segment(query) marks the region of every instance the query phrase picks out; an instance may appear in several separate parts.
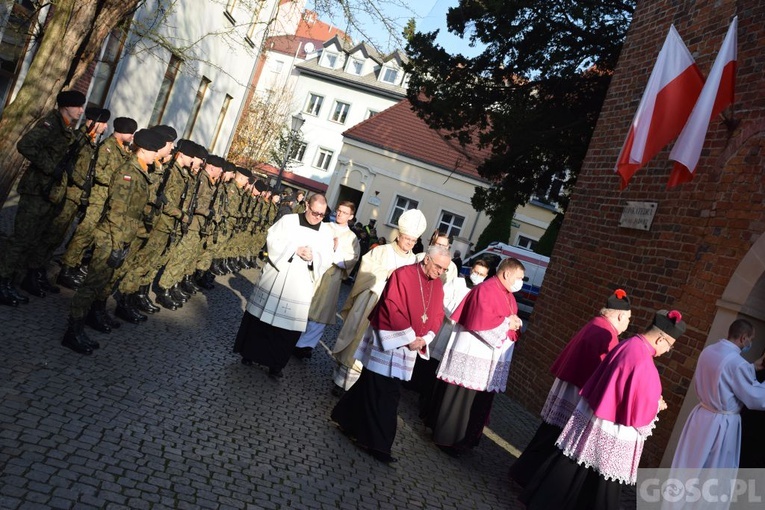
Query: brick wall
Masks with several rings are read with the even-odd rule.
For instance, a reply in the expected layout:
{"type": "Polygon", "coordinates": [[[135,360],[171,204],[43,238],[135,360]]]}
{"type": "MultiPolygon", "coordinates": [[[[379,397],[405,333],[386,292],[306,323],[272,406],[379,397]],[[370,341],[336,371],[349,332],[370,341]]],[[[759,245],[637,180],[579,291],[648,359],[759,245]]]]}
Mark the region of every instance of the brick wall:
{"type": "Polygon", "coordinates": [[[626,336],[644,330],[650,323],[655,309],[675,308],[681,311],[690,327],[671,354],[656,359],[669,409],[661,414],[657,429],[646,445],[641,466],[657,466],[691,381],[698,354],[703,346],[716,310],[716,303],[743,257],[765,229],[765,179],[763,151],[765,140],[765,5],[761,1],[641,1],[638,6],[552,258],[528,331],[518,344],[507,392],[534,412],[540,410],[553,379],[548,368],[572,334],[596,313],[612,290],[621,286],[632,296],[633,320],[626,336]],[[667,191],[665,186],[673,164],[668,160],[670,146],[636,174],[626,190],[619,192],[619,180],[612,170],[658,53],[673,22],[706,77],[734,14],[739,16],[736,105],[724,113],[740,123],[731,130],[719,118],[712,121],[694,182],[667,191]],[[658,202],[658,207],[650,232],[619,228],[617,224],[626,201],[658,202]]]}

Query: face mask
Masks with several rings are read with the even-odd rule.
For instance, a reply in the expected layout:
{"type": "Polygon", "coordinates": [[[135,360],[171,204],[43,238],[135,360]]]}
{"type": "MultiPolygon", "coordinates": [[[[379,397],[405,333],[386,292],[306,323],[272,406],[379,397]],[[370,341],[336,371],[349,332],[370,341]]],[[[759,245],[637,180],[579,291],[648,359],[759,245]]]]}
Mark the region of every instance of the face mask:
{"type": "Polygon", "coordinates": [[[752,342],[749,342],[747,345],[743,346],[741,350],[741,354],[747,353],[751,348],[752,346],[752,342]]]}
{"type": "Polygon", "coordinates": [[[517,292],[521,290],[523,286],[523,281],[524,280],[520,279],[515,281],[510,290],[513,293],[517,292]]]}
{"type": "Polygon", "coordinates": [[[476,285],[484,281],[486,277],[475,273],[470,273],[469,277],[471,282],[475,285],[476,285]]]}

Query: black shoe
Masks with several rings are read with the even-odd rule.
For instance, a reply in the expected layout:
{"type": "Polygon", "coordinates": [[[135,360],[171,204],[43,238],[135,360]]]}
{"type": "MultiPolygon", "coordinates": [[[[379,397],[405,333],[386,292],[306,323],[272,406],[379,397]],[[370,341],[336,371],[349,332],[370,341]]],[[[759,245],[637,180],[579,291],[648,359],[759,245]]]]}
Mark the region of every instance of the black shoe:
{"type": "Polygon", "coordinates": [[[241,363],[246,366],[251,366],[253,365],[253,361],[247,358],[242,357],[244,358],[241,359],[241,363]]]}
{"type": "Polygon", "coordinates": [[[120,295],[117,301],[117,306],[115,310],[115,315],[124,321],[139,325],[145,319],[141,319],[141,317],[147,317],[139,313],[138,310],[133,307],[128,295],[120,295]]]}
{"type": "Polygon", "coordinates": [[[174,284],[169,290],[170,295],[175,302],[181,306],[188,301],[188,296],[181,291],[178,284],[174,284]]]}
{"type": "Polygon", "coordinates": [[[70,316],[68,327],[62,340],[62,345],[78,353],[86,355],[92,354],[93,348],[89,346],[91,342],[90,340],[84,331],[84,323],[83,319],[75,319],[70,316]]]}
{"type": "Polygon", "coordinates": [[[134,293],[127,296],[127,302],[134,311],[139,320],[143,322],[148,320],[148,315],[144,315],[139,309],[136,304],[137,298],[137,293],[134,293]]]}
{"type": "Polygon", "coordinates": [[[136,308],[142,312],[150,314],[155,313],[161,309],[153,304],[150,299],[148,295],[148,285],[146,286],[142,286],[139,288],[139,292],[134,295],[133,302],[136,308]]]}
{"type": "Polygon", "coordinates": [[[212,272],[208,270],[208,271],[204,272],[200,284],[202,285],[203,289],[210,290],[215,288],[215,276],[212,272]]]}
{"type": "Polygon", "coordinates": [[[46,297],[46,293],[42,287],[40,282],[37,276],[37,271],[34,269],[28,269],[26,274],[19,287],[26,292],[36,297],[42,298],[46,297]]]}
{"type": "Polygon", "coordinates": [[[77,290],[81,286],[84,281],[84,277],[82,275],[77,269],[64,265],[61,269],[56,280],[59,285],[72,290],[77,290]]]}
{"type": "Polygon", "coordinates": [[[191,296],[197,293],[196,287],[191,284],[189,276],[185,276],[179,285],[180,290],[187,294],[191,296]]]}
{"type": "Polygon", "coordinates": [[[293,351],[293,356],[299,359],[310,359],[312,356],[313,348],[307,347],[295,347],[293,351]]]}
{"type": "Polygon", "coordinates": [[[367,452],[373,457],[379,461],[388,464],[396,463],[397,459],[389,454],[375,450],[367,449],[367,452]]]}
{"type": "MultiPolygon", "coordinates": [[[[112,329],[106,318],[105,309],[105,301],[95,301],[91,306],[88,314],[85,319],[85,325],[89,326],[97,331],[104,333],[110,333],[112,329]]],[[[92,346],[94,349],[99,347],[92,346]]]]}
{"type": "Polygon", "coordinates": [[[178,309],[178,303],[174,300],[170,294],[169,290],[160,288],[158,286],[158,291],[156,295],[156,302],[160,304],[163,307],[169,310],[174,311],[178,309]]]}
{"type": "Polygon", "coordinates": [[[187,275],[184,279],[185,282],[189,287],[192,291],[192,294],[195,294],[202,290],[201,289],[196,283],[193,275],[187,275]]]}
{"type": "Polygon", "coordinates": [[[268,375],[269,377],[273,379],[278,380],[282,379],[284,376],[282,369],[269,368],[268,375]]]}
{"type": "Polygon", "coordinates": [[[209,272],[216,276],[222,276],[225,274],[225,270],[222,267],[218,260],[214,260],[211,265],[209,269],[209,272]]]}
{"type": "Polygon", "coordinates": [[[0,304],[2,305],[15,307],[19,305],[19,302],[11,291],[12,286],[12,282],[11,278],[0,278],[0,304]]]}
{"type": "Polygon", "coordinates": [[[120,327],[122,323],[122,322],[118,320],[113,316],[112,315],[106,307],[104,309],[104,314],[106,322],[107,322],[112,329],[116,329],[120,327]]]}
{"type": "Polygon", "coordinates": [[[332,395],[337,397],[341,397],[346,391],[345,389],[335,384],[333,384],[333,389],[332,387],[331,393],[332,395]]]}
{"type": "Polygon", "coordinates": [[[43,268],[36,269],[36,274],[40,284],[40,287],[45,291],[51,294],[56,294],[60,293],[60,288],[57,286],[51,283],[48,279],[46,270],[43,268]]]}

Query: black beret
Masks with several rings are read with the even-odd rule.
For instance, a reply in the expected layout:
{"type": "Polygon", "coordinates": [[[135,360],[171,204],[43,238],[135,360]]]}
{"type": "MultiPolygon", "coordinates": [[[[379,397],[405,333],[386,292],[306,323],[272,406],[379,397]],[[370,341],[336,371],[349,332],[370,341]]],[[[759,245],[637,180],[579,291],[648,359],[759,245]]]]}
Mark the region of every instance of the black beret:
{"type": "Polygon", "coordinates": [[[263,192],[267,190],[268,188],[267,184],[260,179],[259,179],[255,181],[254,186],[259,192],[263,192]]]}
{"type": "Polygon", "coordinates": [[[226,162],[222,157],[215,155],[209,155],[206,159],[206,163],[209,165],[222,168],[225,166],[226,162]]]}
{"type": "Polygon", "coordinates": [[[85,111],[85,115],[86,119],[91,120],[97,122],[108,122],[111,114],[109,110],[107,109],[95,107],[88,107],[85,111]]]}
{"type": "Polygon", "coordinates": [[[194,153],[192,154],[191,155],[200,159],[205,160],[208,156],[208,152],[206,148],[201,145],[194,142],[194,153]]]}
{"type": "Polygon", "coordinates": [[[120,133],[126,134],[130,134],[134,133],[137,129],[137,123],[134,119],[126,117],[119,117],[114,119],[113,123],[114,131],[120,133]]]}
{"type": "Polygon", "coordinates": [[[165,146],[167,142],[163,136],[155,130],[149,129],[143,129],[135,132],[133,143],[139,147],[151,151],[157,151],[165,146]]]}
{"type": "Polygon", "coordinates": [[[245,176],[249,178],[248,179],[253,177],[253,173],[248,169],[243,167],[236,167],[236,172],[245,176]]]}
{"type": "Polygon", "coordinates": [[[224,172],[228,172],[235,173],[237,170],[236,165],[232,162],[226,160],[224,165],[223,168],[224,172]]]}
{"type": "Polygon", "coordinates": [[[168,125],[158,125],[153,127],[149,128],[156,131],[162,134],[165,138],[166,142],[168,141],[173,142],[177,138],[177,134],[176,130],[172,127],[168,125]]]}
{"type": "Polygon", "coordinates": [[[186,139],[179,139],[175,145],[177,151],[184,154],[188,156],[194,157],[194,154],[196,149],[196,145],[193,141],[186,139]]]}
{"type": "Polygon", "coordinates": [[[626,293],[623,289],[616,289],[612,295],[608,297],[607,301],[606,308],[610,309],[619,310],[630,311],[630,301],[626,293]]]}
{"type": "Polygon", "coordinates": [[[68,90],[66,91],[61,91],[57,96],[56,102],[59,107],[68,107],[83,106],[86,101],[85,95],[81,92],[74,90],[68,90]]]}
{"type": "Polygon", "coordinates": [[[675,310],[670,311],[664,310],[659,310],[655,315],[653,325],[657,327],[662,331],[677,340],[686,330],[686,323],[682,321],[682,316],[679,311],[675,310]]]}

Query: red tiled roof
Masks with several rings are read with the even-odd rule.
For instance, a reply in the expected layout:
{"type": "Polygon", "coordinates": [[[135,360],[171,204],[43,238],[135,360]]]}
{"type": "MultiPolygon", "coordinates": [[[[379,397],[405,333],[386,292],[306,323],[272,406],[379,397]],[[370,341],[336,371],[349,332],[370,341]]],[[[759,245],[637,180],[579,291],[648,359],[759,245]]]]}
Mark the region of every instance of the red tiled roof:
{"type": "Polygon", "coordinates": [[[490,148],[480,149],[473,144],[462,148],[457,140],[447,140],[444,132],[432,129],[421,119],[417,116],[408,100],[404,100],[344,132],[345,137],[387,150],[426,163],[439,167],[448,171],[484,180],[478,173],[477,168],[491,155],[490,148]]]}
{"type": "MultiPolygon", "coordinates": [[[[282,175],[282,179],[283,185],[290,185],[294,187],[301,188],[316,193],[326,193],[329,185],[304,177],[300,176],[289,171],[285,171],[282,175]]],[[[279,169],[268,163],[262,163],[254,168],[255,172],[259,171],[274,177],[278,176],[279,169]]]]}
{"type": "Polygon", "coordinates": [[[297,51],[297,58],[306,59],[305,45],[309,42],[313,43],[315,48],[321,47],[325,40],[320,39],[300,37],[293,35],[283,35],[268,38],[265,45],[266,50],[284,54],[291,56],[295,56],[297,51]]]}

